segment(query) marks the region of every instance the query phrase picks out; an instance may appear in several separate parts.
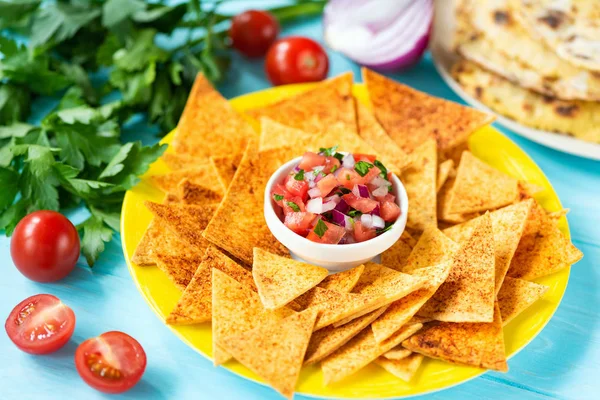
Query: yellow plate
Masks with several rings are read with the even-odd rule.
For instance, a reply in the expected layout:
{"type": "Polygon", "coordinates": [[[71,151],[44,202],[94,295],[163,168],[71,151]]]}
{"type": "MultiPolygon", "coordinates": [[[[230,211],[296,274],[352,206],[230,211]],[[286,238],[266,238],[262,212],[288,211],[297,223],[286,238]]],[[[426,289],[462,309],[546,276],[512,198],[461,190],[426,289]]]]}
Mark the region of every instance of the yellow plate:
{"type": "MultiPolygon", "coordinates": [[[[406,383],[374,365],[366,367],[350,378],[330,386],[324,386],[320,369],[315,366],[304,368],[298,382],[297,393],[322,397],[373,398],[400,397],[427,393],[462,383],[483,373],[482,369],[452,365],[441,361],[428,359],[423,364],[418,374],[410,383],[406,383]]],[[[154,312],[164,321],[182,294],[157,267],[138,267],[129,261],[151,218],[151,214],[143,205],[143,200],[161,201],[164,195],[157,189],[151,186],[146,178],[126,194],[122,210],[121,231],[124,256],[136,285],[154,312]]],[[[487,127],[473,134],[469,141],[472,152],[478,157],[496,168],[520,179],[536,184],[545,188],[538,200],[547,210],[556,211],[562,208],[559,200],[551,185],[540,169],[516,144],[492,127],[487,127]]],[[[514,355],[531,341],[546,325],[559,305],[567,284],[570,270],[566,269],[535,281],[551,287],[544,297],[504,328],[506,351],[509,356],[514,355]]],[[[230,101],[239,112],[262,106],[306,90],[313,85],[293,85],[274,88],[241,96],[230,101]]],[[[212,337],[210,323],[191,326],[168,326],[174,333],[193,349],[210,359],[212,337]]],[[[232,361],[223,366],[233,372],[259,383],[264,383],[256,375],[236,362],[232,361]]],[[[167,172],[169,168],[161,161],[156,161],[145,176],[167,172]]],[[[355,84],[354,95],[363,103],[368,104],[367,92],[362,84],[355,84]]],[[[559,228],[568,236],[568,225],[564,217],[559,228]]],[[[173,137],[173,131],[163,139],[163,143],[169,143],[173,137]]]]}

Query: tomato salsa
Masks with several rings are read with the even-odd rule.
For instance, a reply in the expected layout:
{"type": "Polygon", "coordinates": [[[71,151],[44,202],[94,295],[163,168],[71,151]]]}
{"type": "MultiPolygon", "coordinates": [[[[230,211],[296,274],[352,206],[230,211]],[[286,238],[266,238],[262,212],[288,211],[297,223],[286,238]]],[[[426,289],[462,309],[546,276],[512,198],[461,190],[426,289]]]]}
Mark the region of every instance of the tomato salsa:
{"type": "Polygon", "coordinates": [[[392,189],[391,174],[387,169],[375,156],[364,154],[343,154],[337,151],[337,146],[329,148],[321,148],[318,153],[306,152],[297,166],[280,183],[276,184],[270,195],[278,207],[280,217],[286,226],[294,232],[312,241],[327,244],[348,244],[362,242],[373,238],[389,230],[401,213],[392,189]]]}

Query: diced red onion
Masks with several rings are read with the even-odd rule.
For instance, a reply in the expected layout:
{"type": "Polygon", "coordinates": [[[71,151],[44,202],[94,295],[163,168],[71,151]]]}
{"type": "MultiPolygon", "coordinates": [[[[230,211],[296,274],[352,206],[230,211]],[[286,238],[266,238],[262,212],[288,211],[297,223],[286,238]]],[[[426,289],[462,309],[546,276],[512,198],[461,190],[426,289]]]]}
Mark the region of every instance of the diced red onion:
{"type": "Polygon", "coordinates": [[[315,187],[314,187],[308,191],[308,195],[313,199],[319,197],[321,197],[321,193],[319,188],[315,187]]]}
{"type": "Polygon", "coordinates": [[[378,197],[382,197],[386,195],[389,191],[388,186],[382,186],[380,187],[379,187],[372,192],[373,196],[378,197]]]}
{"type": "Polygon", "coordinates": [[[341,202],[341,198],[339,195],[335,194],[335,195],[330,196],[323,199],[324,203],[325,202],[333,201],[336,205],[341,202]]]}
{"type": "Polygon", "coordinates": [[[379,187],[386,186],[390,186],[391,184],[390,182],[378,175],[369,182],[375,186],[379,187]]]}
{"type": "Polygon", "coordinates": [[[349,206],[343,199],[340,199],[340,202],[336,205],[335,209],[344,214],[348,211],[350,207],[349,206]]]}
{"type": "Polygon", "coordinates": [[[381,229],[385,227],[385,222],[380,216],[376,215],[372,215],[372,227],[377,229],[381,229]]]}
{"type": "Polygon", "coordinates": [[[323,203],[322,198],[321,199],[320,197],[309,200],[306,205],[306,211],[309,212],[316,214],[320,214],[323,213],[323,203]]]}
{"type": "Polygon", "coordinates": [[[354,168],[355,162],[355,160],[352,154],[348,153],[350,154],[345,155],[342,160],[342,164],[344,168],[350,169],[354,168]]]}
{"type": "Polygon", "coordinates": [[[359,184],[355,185],[352,191],[352,192],[356,197],[369,198],[370,198],[370,194],[368,189],[366,185],[357,185],[359,184]]]}
{"type": "Polygon", "coordinates": [[[362,214],[360,217],[360,221],[363,227],[367,229],[369,229],[373,227],[373,218],[371,215],[367,214],[362,214]]]}
{"type": "Polygon", "coordinates": [[[335,209],[336,205],[337,204],[332,201],[327,202],[323,203],[322,210],[323,213],[330,211],[335,209]]]}
{"type": "Polygon", "coordinates": [[[356,243],[356,241],[352,235],[347,233],[344,237],[346,239],[345,244],[352,244],[356,243]]]}
{"type": "Polygon", "coordinates": [[[295,172],[299,172],[300,170],[299,166],[296,166],[294,169],[295,172]]]}
{"type": "Polygon", "coordinates": [[[369,214],[376,216],[380,216],[380,208],[379,203],[369,214]]]}

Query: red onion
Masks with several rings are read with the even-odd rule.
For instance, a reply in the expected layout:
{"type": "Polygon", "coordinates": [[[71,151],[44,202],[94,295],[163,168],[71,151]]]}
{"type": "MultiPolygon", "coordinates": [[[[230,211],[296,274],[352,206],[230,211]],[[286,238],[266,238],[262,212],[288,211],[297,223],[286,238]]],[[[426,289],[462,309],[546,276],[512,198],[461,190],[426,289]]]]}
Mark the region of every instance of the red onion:
{"type": "Polygon", "coordinates": [[[316,214],[320,214],[323,213],[323,203],[322,198],[321,199],[320,197],[309,200],[306,205],[306,211],[309,212],[316,214]]]}
{"type": "Polygon", "coordinates": [[[370,194],[368,189],[367,186],[363,185],[355,185],[353,189],[352,188],[352,192],[356,197],[369,198],[370,198],[370,194]]]}
{"type": "Polygon", "coordinates": [[[340,202],[336,205],[335,210],[345,214],[349,209],[350,208],[346,202],[342,199],[340,199],[340,202]]]}
{"type": "Polygon", "coordinates": [[[308,195],[312,198],[315,199],[313,198],[321,197],[321,193],[319,188],[315,187],[308,191],[308,195]]]}
{"type": "Polygon", "coordinates": [[[380,207],[378,204],[369,214],[376,216],[380,216],[380,207]]]}
{"type": "Polygon", "coordinates": [[[336,205],[341,202],[341,198],[339,195],[335,194],[335,195],[330,196],[323,199],[324,203],[325,202],[333,201],[336,205]]]}
{"type": "Polygon", "coordinates": [[[360,221],[363,227],[367,229],[372,228],[373,226],[373,218],[371,215],[367,214],[362,214],[360,217],[360,221]]]}
{"type": "Polygon", "coordinates": [[[355,162],[355,160],[352,154],[347,154],[347,155],[343,157],[342,162],[344,168],[350,169],[354,168],[355,162]]]}
{"type": "Polygon", "coordinates": [[[322,208],[322,212],[324,213],[335,209],[336,205],[337,204],[332,201],[328,202],[323,203],[322,208]]]}
{"type": "Polygon", "coordinates": [[[417,62],[422,56],[428,44],[433,15],[433,0],[393,0],[389,1],[373,0],[330,0],[325,8],[324,17],[324,34],[326,43],[333,49],[341,52],[356,62],[371,68],[381,70],[393,70],[407,67],[417,62]]]}
{"type": "Polygon", "coordinates": [[[381,229],[385,227],[385,222],[380,216],[376,215],[372,215],[372,227],[377,229],[381,229]]]}
{"type": "Polygon", "coordinates": [[[386,195],[389,191],[388,186],[382,186],[373,191],[372,193],[374,197],[382,197],[386,195]]]}
{"type": "Polygon", "coordinates": [[[332,221],[338,225],[339,225],[346,228],[346,230],[352,230],[353,228],[353,222],[351,218],[335,209],[332,212],[332,221]]]}

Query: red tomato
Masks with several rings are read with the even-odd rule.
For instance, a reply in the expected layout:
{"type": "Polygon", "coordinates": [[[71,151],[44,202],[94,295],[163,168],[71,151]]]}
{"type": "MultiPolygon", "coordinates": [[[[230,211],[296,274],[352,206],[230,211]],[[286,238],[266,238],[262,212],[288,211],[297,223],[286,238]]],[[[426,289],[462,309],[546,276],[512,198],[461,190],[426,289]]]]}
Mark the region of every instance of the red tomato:
{"type": "Polygon", "coordinates": [[[389,202],[395,203],[395,196],[390,193],[389,193],[384,196],[375,197],[377,201],[378,200],[381,203],[388,201],[389,202]]]}
{"type": "Polygon", "coordinates": [[[11,312],[5,323],[5,329],[9,337],[18,348],[25,352],[32,354],[45,354],[53,352],[64,346],[72,336],[75,326],[75,316],[72,310],[61,302],[57,297],[47,294],[40,294],[29,297],[17,305],[11,312]]]}
{"type": "Polygon", "coordinates": [[[291,195],[300,197],[302,200],[306,200],[308,197],[308,183],[303,180],[297,180],[292,176],[288,176],[285,181],[285,185],[286,189],[291,195]]]}
{"type": "Polygon", "coordinates": [[[308,82],[314,82],[323,80],[327,76],[328,68],[328,58],[326,53],[320,44],[311,39],[303,37],[287,37],[276,41],[269,49],[266,56],[265,65],[266,72],[269,79],[273,85],[277,85],[308,82]]]}
{"type": "Polygon", "coordinates": [[[44,210],[34,212],[23,218],[16,227],[11,240],[11,255],[14,263],[18,270],[29,279],[39,282],[52,282],[62,279],[72,271],[78,259],[80,252],[80,243],[78,234],[76,229],[68,219],[58,212],[44,210]]]}
{"type": "Polygon", "coordinates": [[[284,224],[290,229],[296,233],[302,236],[306,236],[311,228],[312,224],[316,217],[316,215],[312,213],[302,212],[294,212],[288,213],[285,217],[284,224]]]}
{"type": "Polygon", "coordinates": [[[354,237],[357,243],[358,242],[363,242],[367,240],[369,240],[375,237],[376,237],[376,230],[372,228],[365,228],[363,227],[361,222],[359,221],[354,224],[354,237]]]}
{"type": "Polygon", "coordinates": [[[372,180],[381,173],[381,169],[380,171],[379,168],[375,167],[373,167],[364,175],[366,176],[362,177],[362,183],[365,184],[369,183],[372,180]]]}
{"type": "Polygon", "coordinates": [[[281,200],[275,200],[274,194],[275,195],[283,196],[283,198],[287,200],[288,200],[292,198],[293,197],[286,189],[284,185],[280,184],[276,184],[272,192],[273,199],[278,206],[283,207],[283,201],[281,200]]]}
{"type": "Polygon", "coordinates": [[[363,184],[363,179],[354,169],[341,168],[336,172],[338,183],[348,189],[352,190],[356,184],[363,184]]]}
{"type": "Polygon", "coordinates": [[[317,181],[317,186],[320,191],[322,196],[325,197],[335,188],[339,185],[339,184],[336,178],[331,174],[330,174],[322,178],[318,183],[317,181]]]}
{"type": "Polygon", "coordinates": [[[313,168],[324,165],[326,161],[326,157],[322,155],[316,153],[310,152],[305,152],[298,166],[301,169],[305,171],[311,171],[313,168]]]}
{"type": "Polygon", "coordinates": [[[395,221],[398,217],[400,215],[401,211],[398,205],[393,202],[386,201],[381,204],[380,209],[380,216],[384,221],[389,222],[395,221]]]}
{"type": "Polygon", "coordinates": [[[301,198],[297,196],[295,196],[284,202],[283,203],[283,209],[284,215],[295,212],[304,212],[306,211],[304,202],[303,202],[301,198]],[[299,211],[294,209],[292,204],[291,206],[289,203],[294,203],[299,209],[299,211]]]}
{"type": "Polygon", "coordinates": [[[328,222],[321,220],[328,228],[320,238],[315,232],[314,229],[310,231],[306,238],[314,242],[326,244],[338,244],[344,235],[345,233],[345,229],[337,225],[332,224],[328,222]]]}
{"type": "Polygon", "coordinates": [[[331,172],[334,168],[334,166],[337,170],[341,165],[340,161],[336,158],[332,156],[327,156],[325,160],[325,168],[324,166],[323,172],[327,174],[331,172]]]}
{"type": "Polygon", "coordinates": [[[342,199],[351,207],[363,213],[369,213],[380,204],[375,200],[368,198],[357,197],[353,193],[349,193],[342,196],[342,199]]]}
{"type": "Polygon", "coordinates": [[[243,54],[249,57],[256,57],[264,55],[275,40],[280,30],[278,22],[273,15],[266,11],[254,10],[248,10],[234,17],[230,26],[229,34],[233,47],[243,54]]]}
{"type": "Polygon", "coordinates": [[[361,161],[369,162],[369,163],[373,164],[376,159],[376,156],[367,154],[354,153],[353,156],[356,162],[361,161]]]}
{"type": "Polygon", "coordinates": [[[142,378],[146,365],[146,355],[141,345],[132,337],[122,332],[113,331],[104,333],[98,337],[89,339],[80,344],[75,353],[75,363],[78,373],[88,385],[101,392],[114,394],[123,392],[133,387],[142,378]]]}

